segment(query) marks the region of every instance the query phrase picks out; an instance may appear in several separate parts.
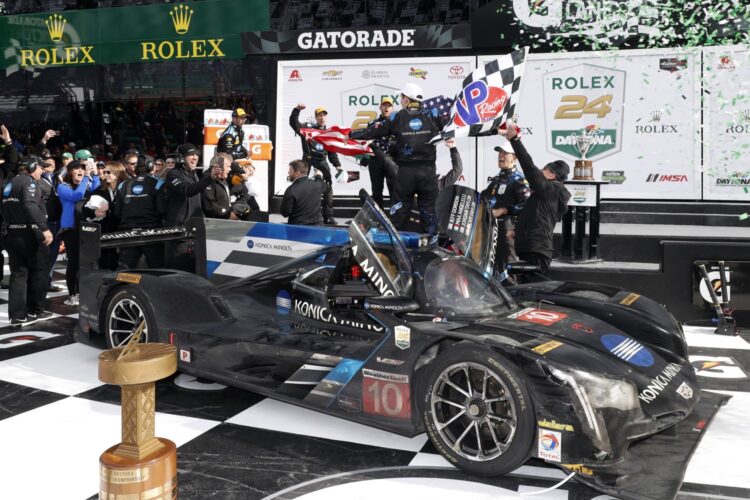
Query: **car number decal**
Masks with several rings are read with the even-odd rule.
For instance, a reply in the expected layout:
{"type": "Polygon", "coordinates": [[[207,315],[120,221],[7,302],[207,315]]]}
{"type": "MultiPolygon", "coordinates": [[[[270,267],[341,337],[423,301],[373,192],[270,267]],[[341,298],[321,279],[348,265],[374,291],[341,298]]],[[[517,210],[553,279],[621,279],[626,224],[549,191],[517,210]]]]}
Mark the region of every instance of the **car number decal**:
{"type": "Polygon", "coordinates": [[[408,375],[396,374],[364,369],[363,374],[363,392],[364,412],[391,418],[409,419],[411,415],[410,388],[408,375]]]}
{"type": "Polygon", "coordinates": [[[560,321],[568,316],[568,314],[556,311],[548,310],[544,310],[531,307],[533,308],[527,308],[517,313],[510,315],[509,317],[519,320],[529,322],[546,326],[550,326],[560,321]]]}

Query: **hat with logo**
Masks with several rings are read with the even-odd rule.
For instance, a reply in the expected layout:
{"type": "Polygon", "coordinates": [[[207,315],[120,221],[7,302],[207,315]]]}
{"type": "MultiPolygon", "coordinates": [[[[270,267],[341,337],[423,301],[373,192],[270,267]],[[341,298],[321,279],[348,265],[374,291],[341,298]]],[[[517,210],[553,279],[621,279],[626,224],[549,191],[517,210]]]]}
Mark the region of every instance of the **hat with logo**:
{"type": "Polygon", "coordinates": [[[40,155],[41,159],[45,160],[53,158],[53,157],[49,150],[47,149],[43,149],[40,155]]]}
{"type": "Polygon", "coordinates": [[[381,100],[381,105],[383,104],[387,104],[394,105],[394,101],[392,97],[386,96],[384,96],[381,100]]]}
{"type": "Polygon", "coordinates": [[[196,146],[190,143],[186,143],[181,145],[177,148],[177,152],[183,157],[191,155],[200,155],[200,150],[196,146]]]}
{"type": "Polygon", "coordinates": [[[232,117],[243,117],[247,116],[247,114],[243,108],[236,108],[232,113],[232,117]]]}
{"type": "Polygon", "coordinates": [[[548,163],[544,168],[548,168],[554,172],[556,176],[558,181],[565,181],[570,173],[570,169],[568,165],[564,160],[558,160],[553,162],[548,163]]]}
{"type": "Polygon", "coordinates": [[[246,173],[243,167],[241,166],[236,162],[232,162],[230,170],[231,175],[232,174],[236,174],[240,175],[246,173]]]}
{"type": "Polygon", "coordinates": [[[326,109],[326,108],[321,106],[315,109],[315,115],[321,114],[324,113],[327,115],[328,113],[326,109]]]}
{"type": "Polygon", "coordinates": [[[71,153],[67,152],[66,152],[62,154],[62,158],[64,159],[68,159],[72,160],[73,159],[73,155],[71,153]]]}
{"type": "Polygon", "coordinates": [[[510,154],[515,154],[515,153],[509,141],[505,141],[504,143],[499,146],[494,147],[494,151],[498,152],[503,151],[510,154]]]}
{"type": "Polygon", "coordinates": [[[423,92],[420,86],[414,83],[409,82],[411,83],[407,83],[401,91],[401,94],[412,100],[419,101],[423,101],[423,92]]]}
{"type": "Polygon", "coordinates": [[[82,149],[75,152],[75,159],[78,160],[87,160],[93,157],[92,153],[87,149],[82,149]]]}

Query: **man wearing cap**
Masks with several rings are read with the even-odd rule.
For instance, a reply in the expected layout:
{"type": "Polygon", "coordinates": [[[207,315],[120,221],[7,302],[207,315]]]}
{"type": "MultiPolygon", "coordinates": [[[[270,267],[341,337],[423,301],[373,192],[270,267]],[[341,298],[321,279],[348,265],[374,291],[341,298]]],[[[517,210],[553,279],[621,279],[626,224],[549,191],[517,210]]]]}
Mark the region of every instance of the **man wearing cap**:
{"type": "Polygon", "coordinates": [[[236,108],[232,113],[232,121],[222,133],[217,144],[216,153],[226,153],[232,156],[234,159],[247,157],[247,149],[242,145],[244,140],[244,132],[241,127],[245,122],[247,115],[243,108],[236,108]]]}
{"type": "MultiPolygon", "coordinates": [[[[385,162],[377,155],[368,161],[368,167],[372,188],[371,196],[381,208],[384,208],[383,197],[384,180],[387,185],[389,194],[393,199],[394,195],[394,182],[396,175],[396,169],[392,169],[389,164],[385,162]]],[[[384,121],[389,120],[393,110],[393,99],[388,96],[384,96],[381,101],[379,108],[381,113],[379,117],[368,123],[367,128],[380,126],[384,121]]],[[[395,142],[394,136],[387,136],[373,140],[373,146],[376,147],[385,154],[388,155],[391,147],[395,142]]]]}
{"type": "MultiPolygon", "coordinates": [[[[203,175],[197,169],[199,158],[199,149],[191,143],[185,143],[177,148],[177,157],[176,166],[167,173],[165,182],[166,206],[166,227],[178,227],[184,225],[185,221],[193,217],[203,217],[200,194],[210,184],[212,179],[210,175],[203,175]]],[[[167,254],[169,267],[185,270],[191,272],[195,271],[194,259],[188,243],[170,244],[167,254]]]]}
{"type": "Polygon", "coordinates": [[[341,164],[337,154],[333,152],[326,152],[321,144],[313,140],[307,140],[300,132],[300,128],[313,128],[322,130],[326,129],[327,110],[323,107],[315,108],[315,123],[299,123],[299,112],[307,107],[300,103],[292,110],[290,117],[290,125],[296,134],[300,135],[303,153],[303,158],[309,165],[322,173],[325,185],[323,196],[322,211],[325,224],[336,224],[333,214],[332,178],[327,159],[337,170],[337,175],[342,172],[341,164]]]}
{"type": "Polygon", "coordinates": [[[52,242],[53,237],[46,224],[45,206],[37,183],[42,173],[42,159],[33,155],[18,164],[18,173],[2,190],[2,208],[6,232],[4,243],[10,258],[10,270],[8,314],[11,326],[23,326],[38,320],[50,318],[52,314],[45,311],[49,257],[46,247],[52,242]]]}
{"type": "Polygon", "coordinates": [[[396,178],[394,202],[391,208],[392,223],[401,230],[408,223],[413,197],[417,195],[420,214],[430,233],[437,232],[437,219],[435,211],[435,203],[438,192],[435,145],[428,142],[443,129],[449,118],[439,116],[437,109],[425,110],[422,105],[424,98],[422,89],[414,83],[407,83],[401,92],[401,110],[376,126],[351,132],[350,137],[359,140],[374,139],[394,135],[396,144],[392,149],[394,158],[399,167],[396,178]]]}
{"type": "Polygon", "coordinates": [[[536,167],[531,157],[521,142],[516,127],[511,125],[505,129],[498,129],[498,133],[508,139],[531,188],[531,194],[518,217],[515,234],[515,248],[521,260],[540,266],[541,274],[546,274],[550,267],[553,251],[553,232],[556,223],[560,221],[567,210],[567,203],[571,195],[563,184],[571,170],[565,161],[559,160],[549,163],[541,170],[536,167]]]}
{"type": "MultiPolygon", "coordinates": [[[[515,167],[517,158],[509,141],[504,141],[503,145],[493,148],[498,154],[498,162],[499,174],[491,178],[488,186],[482,193],[483,198],[487,200],[497,220],[499,234],[497,239],[495,264],[495,268],[502,272],[508,262],[518,260],[514,246],[515,222],[519,214],[530,194],[530,190],[523,173],[515,167]]],[[[515,284],[515,277],[510,275],[508,279],[510,283],[515,284]]]]}

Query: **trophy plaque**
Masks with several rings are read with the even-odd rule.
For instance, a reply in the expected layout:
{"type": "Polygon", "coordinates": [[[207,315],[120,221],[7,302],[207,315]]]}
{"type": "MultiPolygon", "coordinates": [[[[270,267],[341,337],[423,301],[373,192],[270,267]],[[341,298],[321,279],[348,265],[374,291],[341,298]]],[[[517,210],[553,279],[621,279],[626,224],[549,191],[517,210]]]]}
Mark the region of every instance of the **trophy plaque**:
{"type": "Polygon", "coordinates": [[[155,437],[155,382],[175,373],[177,364],[176,349],[173,345],[158,343],[138,343],[146,325],[143,320],[125,346],[113,348],[99,354],[99,379],[108,384],[121,385],[122,442],[106,450],[100,457],[100,500],[113,500],[137,498],[159,500],[175,499],[177,490],[176,475],[176,446],[172,441],[155,437]]]}
{"type": "Polygon", "coordinates": [[[594,135],[586,130],[580,135],[572,134],[575,142],[575,146],[581,156],[581,160],[575,160],[573,180],[594,180],[593,173],[593,166],[592,161],[586,159],[586,155],[591,148],[593,144],[594,135]]]}

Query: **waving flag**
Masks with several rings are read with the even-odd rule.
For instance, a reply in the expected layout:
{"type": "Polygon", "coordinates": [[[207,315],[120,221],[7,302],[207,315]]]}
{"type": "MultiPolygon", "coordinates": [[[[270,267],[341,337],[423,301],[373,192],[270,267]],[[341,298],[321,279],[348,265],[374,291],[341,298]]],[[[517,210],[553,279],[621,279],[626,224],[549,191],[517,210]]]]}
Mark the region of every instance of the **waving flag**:
{"type": "Polygon", "coordinates": [[[438,113],[438,115],[447,117],[450,116],[451,108],[454,101],[450,98],[446,98],[443,94],[435,97],[428,99],[423,102],[423,108],[427,110],[436,109],[438,113]]]}
{"type": "Polygon", "coordinates": [[[355,140],[348,137],[352,129],[339,128],[336,125],[325,130],[310,128],[300,128],[300,132],[306,140],[313,140],[321,144],[326,151],[332,152],[348,156],[353,156],[367,154],[373,154],[366,141],[355,140]]]}
{"type": "Polygon", "coordinates": [[[489,62],[474,71],[464,79],[462,91],[457,95],[450,113],[450,121],[441,132],[430,141],[432,143],[449,138],[481,135],[503,124],[515,115],[515,107],[520,95],[521,78],[524,71],[527,49],[523,48],[489,62]]]}

